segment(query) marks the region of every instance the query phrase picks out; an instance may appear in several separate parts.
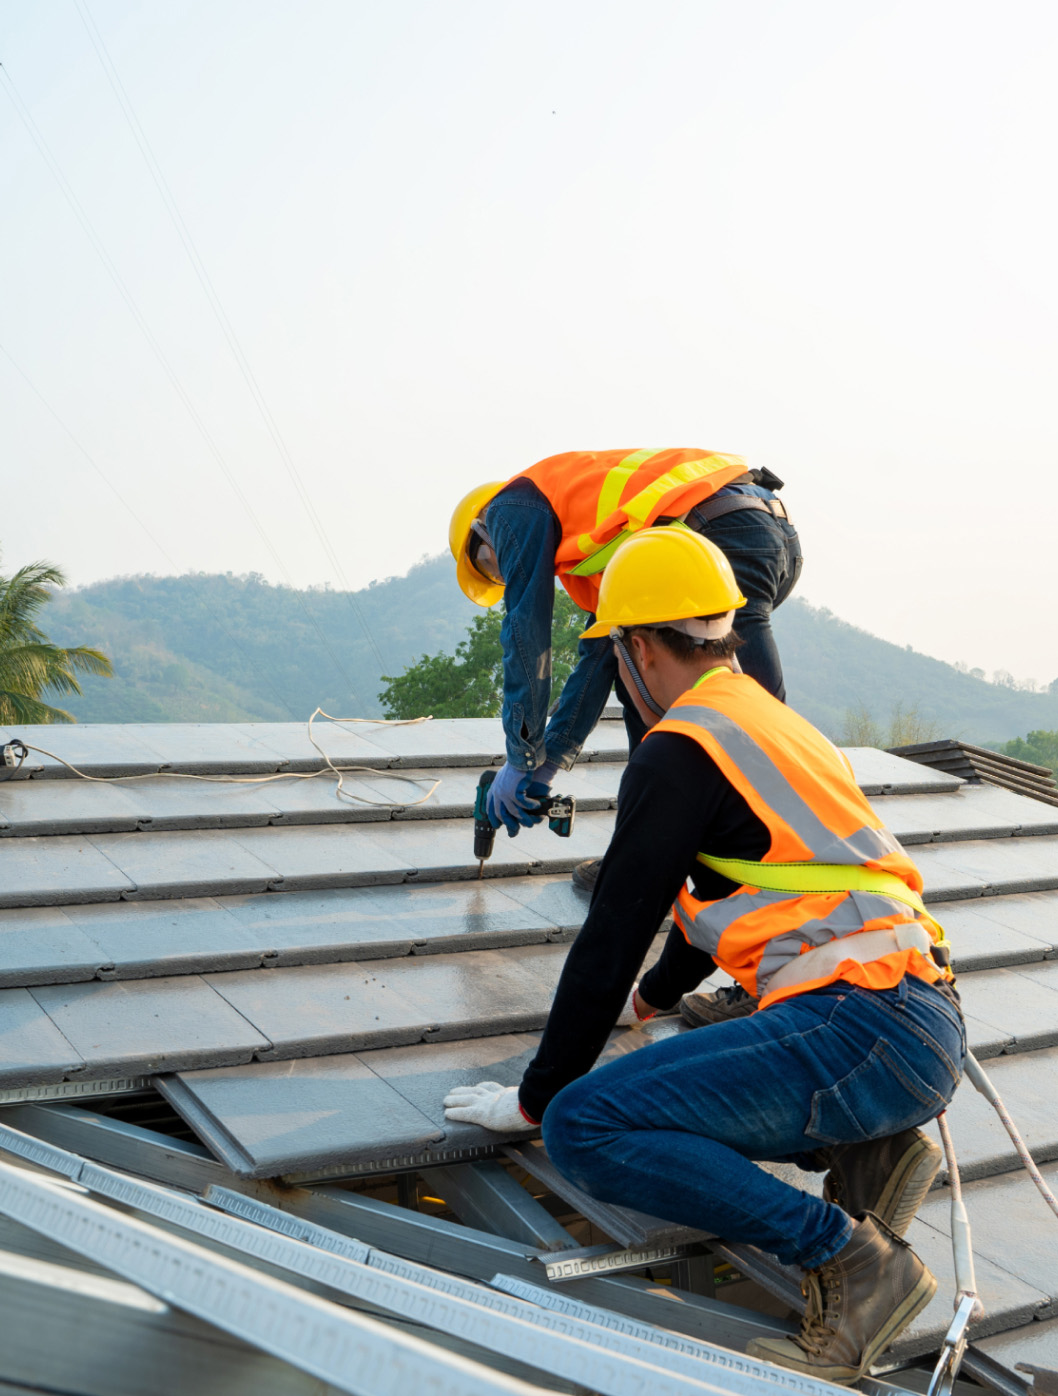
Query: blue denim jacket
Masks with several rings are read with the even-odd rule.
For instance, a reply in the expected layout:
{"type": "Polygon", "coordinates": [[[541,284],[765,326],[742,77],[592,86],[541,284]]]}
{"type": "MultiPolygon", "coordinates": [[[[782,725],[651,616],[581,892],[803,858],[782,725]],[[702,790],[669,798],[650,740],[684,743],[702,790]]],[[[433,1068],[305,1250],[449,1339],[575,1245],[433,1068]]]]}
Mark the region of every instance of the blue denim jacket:
{"type": "MultiPolygon", "coordinates": [[[[607,637],[580,643],[577,662],[564,687],[553,716],[547,721],[551,675],[551,634],[555,586],[555,557],[562,533],[550,503],[531,481],[518,477],[489,504],[485,517],[505,583],[505,616],[502,626],[504,689],[502,716],[508,762],[520,770],[531,771],[551,760],[568,771],[603,711],[617,674],[612,645],[607,637]]],[[[585,619],[585,628],[595,619],[585,619]]]]}
{"type": "MultiPolygon", "coordinates": [[[[579,643],[577,663],[564,687],[553,716],[547,721],[551,672],[551,637],[555,584],[554,560],[561,538],[560,525],[548,500],[529,479],[517,477],[488,506],[485,519],[505,582],[505,617],[501,630],[504,658],[504,696],[502,716],[508,762],[520,770],[531,771],[551,760],[568,771],[600,717],[618,674],[611,641],[606,637],[579,643]]],[[[747,484],[722,488],[717,494],[742,493],[774,498],[769,489],[747,484]]],[[[585,620],[585,628],[595,620],[592,615],[585,620]]]]}

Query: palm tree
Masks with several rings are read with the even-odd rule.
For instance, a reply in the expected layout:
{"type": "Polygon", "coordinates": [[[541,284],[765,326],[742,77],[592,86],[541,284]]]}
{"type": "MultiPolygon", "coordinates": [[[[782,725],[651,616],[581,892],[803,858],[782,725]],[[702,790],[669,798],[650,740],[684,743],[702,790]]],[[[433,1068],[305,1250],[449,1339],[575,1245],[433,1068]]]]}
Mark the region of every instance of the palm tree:
{"type": "Polygon", "coordinates": [[[35,623],[39,612],[51,597],[50,588],[64,586],[67,580],[61,569],[41,561],[23,566],[10,578],[0,576],[0,724],[75,722],[72,714],[41,701],[41,693],[50,688],[62,694],[82,692],[74,672],[113,676],[111,661],[100,651],[89,647],[63,648],[52,644],[35,623]]]}

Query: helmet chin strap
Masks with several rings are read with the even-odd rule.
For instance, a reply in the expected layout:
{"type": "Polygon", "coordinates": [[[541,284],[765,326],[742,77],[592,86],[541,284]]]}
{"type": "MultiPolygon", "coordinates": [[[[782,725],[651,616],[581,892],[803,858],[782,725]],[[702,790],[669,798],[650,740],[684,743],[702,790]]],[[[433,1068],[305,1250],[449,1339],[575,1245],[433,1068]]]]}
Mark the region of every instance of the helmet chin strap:
{"type": "Polygon", "coordinates": [[[659,706],[650,693],[623,639],[624,632],[622,628],[616,626],[611,632],[610,637],[614,644],[630,675],[641,698],[650,711],[657,717],[663,717],[666,710],[659,706]]]}

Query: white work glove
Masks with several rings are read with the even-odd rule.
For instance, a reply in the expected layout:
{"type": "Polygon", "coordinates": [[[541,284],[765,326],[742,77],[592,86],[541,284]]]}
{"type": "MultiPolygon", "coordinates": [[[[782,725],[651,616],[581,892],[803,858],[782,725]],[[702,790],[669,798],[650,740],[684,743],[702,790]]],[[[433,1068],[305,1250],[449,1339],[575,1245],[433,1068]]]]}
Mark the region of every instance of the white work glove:
{"type": "Polygon", "coordinates": [[[635,981],[617,1020],[617,1026],[624,1028],[634,1028],[639,1027],[654,1016],[654,1010],[640,1017],[635,1001],[635,997],[639,987],[639,982],[635,981]]]}
{"type": "Polygon", "coordinates": [[[536,1124],[525,1117],[520,1107],[517,1087],[504,1087],[497,1082],[486,1081],[477,1084],[456,1087],[446,1096],[444,1102],[446,1119],[481,1125],[491,1130],[506,1133],[537,1128],[536,1124]]]}

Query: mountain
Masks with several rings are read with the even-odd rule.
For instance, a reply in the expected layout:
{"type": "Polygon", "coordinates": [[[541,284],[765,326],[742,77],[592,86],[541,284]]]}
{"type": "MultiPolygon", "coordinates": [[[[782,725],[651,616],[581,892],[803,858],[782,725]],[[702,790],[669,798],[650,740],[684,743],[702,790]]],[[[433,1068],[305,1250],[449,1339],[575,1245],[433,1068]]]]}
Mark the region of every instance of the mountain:
{"type": "MultiPolygon", "coordinates": [[[[62,702],[81,722],[305,720],[318,705],[335,717],[380,715],[381,674],[396,675],[425,653],[453,652],[476,608],[458,591],[450,558],[424,559],[404,576],[391,578],[354,593],[273,586],[258,576],[208,575],[120,577],[54,596],[43,623],[55,643],[98,645],[115,661],[115,679],[85,679],[83,696],[62,702]]],[[[999,742],[1033,730],[1058,729],[1058,695],[1029,693],[989,684],[930,657],[886,642],[794,597],[776,613],[775,622],[791,703],[836,740],[846,737],[850,711],[862,720],[869,712],[885,735],[898,704],[905,717],[913,709],[921,734],[958,737],[980,743],[999,742]]]]}

